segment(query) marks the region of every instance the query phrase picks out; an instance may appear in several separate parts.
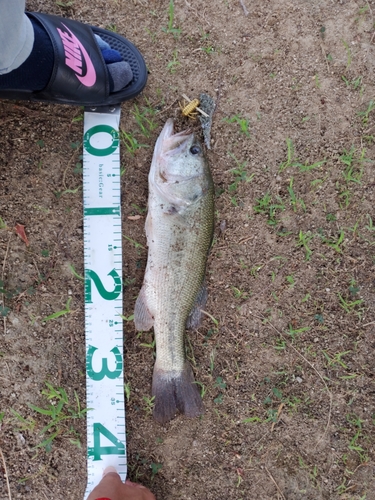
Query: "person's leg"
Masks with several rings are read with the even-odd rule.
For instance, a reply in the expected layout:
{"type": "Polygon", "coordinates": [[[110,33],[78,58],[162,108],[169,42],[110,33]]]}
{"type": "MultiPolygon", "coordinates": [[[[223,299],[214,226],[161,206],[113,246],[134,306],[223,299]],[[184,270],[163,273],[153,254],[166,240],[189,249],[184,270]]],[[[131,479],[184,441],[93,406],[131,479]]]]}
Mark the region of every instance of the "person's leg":
{"type": "MultiPolygon", "coordinates": [[[[19,7],[24,8],[25,0],[13,0],[17,7],[16,11],[7,5],[6,9],[1,10],[1,6],[8,0],[0,0],[0,45],[4,42],[7,48],[5,52],[9,53],[0,72],[0,89],[10,89],[40,91],[45,88],[50,80],[54,66],[54,49],[49,35],[40,22],[34,17],[30,17],[23,12],[20,17],[19,7]],[[8,18],[8,24],[13,30],[3,26],[4,18],[8,18]],[[31,26],[32,38],[30,47],[29,25],[31,26]],[[3,10],[6,14],[3,18],[3,10]],[[14,27],[14,18],[16,22],[14,27]]],[[[110,89],[115,92],[125,87],[131,80],[133,76],[129,65],[116,50],[112,50],[109,44],[103,41],[98,35],[94,37],[101,51],[109,73],[110,89]]],[[[2,54],[0,55],[0,64],[2,61],[2,54]]],[[[9,5],[14,5],[9,0],[9,5]]]]}
{"type": "Polygon", "coordinates": [[[25,9],[25,0],[0,0],[0,45],[1,49],[0,54],[0,75],[7,73],[19,67],[28,57],[32,51],[34,40],[34,31],[31,22],[24,13],[25,9]]]}
{"type": "Polygon", "coordinates": [[[147,80],[147,70],[142,56],[136,47],[123,37],[106,30],[57,16],[22,11],[25,5],[25,0],[0,0],[0,99],[40,100],[46,102],[81,105],[105,105],[116,104],[140,94],[147,80]]]}

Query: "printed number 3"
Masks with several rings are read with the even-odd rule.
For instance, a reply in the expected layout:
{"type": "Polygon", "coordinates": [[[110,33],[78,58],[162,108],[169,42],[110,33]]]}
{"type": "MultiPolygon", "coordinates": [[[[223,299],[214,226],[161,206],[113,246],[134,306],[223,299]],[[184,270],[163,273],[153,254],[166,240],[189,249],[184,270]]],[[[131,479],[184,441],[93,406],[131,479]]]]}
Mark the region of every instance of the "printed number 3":
{"type": "Polygon", "coordinates": [[[88,377],[95,381],[99,381],[106,377],[110,379],[116,379],[121,375],[123,366],[123,362],[121,353],[118,347],[114,347],[110,352],[114,353],[116,363],[116,367],[114,371],[110,371],[108,367],[108,363],[107,358],[102,358],[102,368],[100,372],[94,372],[92,365],[93,355],[98,348],[93,346],[89,345],[86,358],[86,363],[87,373],[88,377]]]}

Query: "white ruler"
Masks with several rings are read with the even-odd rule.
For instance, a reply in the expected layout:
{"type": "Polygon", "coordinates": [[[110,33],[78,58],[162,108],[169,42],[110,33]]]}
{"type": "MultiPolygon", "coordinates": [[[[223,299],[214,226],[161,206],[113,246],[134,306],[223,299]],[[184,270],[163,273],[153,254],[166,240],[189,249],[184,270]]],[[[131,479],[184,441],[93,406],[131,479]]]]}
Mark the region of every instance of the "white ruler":
{"type": "Polygon", "coordinates": [[[110,465],[115,467],[124,482],[127,474],[125,413],[124,404],[122,302],[122,249],[119,138],[120,106],[84,112],[83,173],[84,239],[85,293],[86,376],[87,402],[87,450],[88,478],[85,499],[102,478],[103,469],[110,465]]]}

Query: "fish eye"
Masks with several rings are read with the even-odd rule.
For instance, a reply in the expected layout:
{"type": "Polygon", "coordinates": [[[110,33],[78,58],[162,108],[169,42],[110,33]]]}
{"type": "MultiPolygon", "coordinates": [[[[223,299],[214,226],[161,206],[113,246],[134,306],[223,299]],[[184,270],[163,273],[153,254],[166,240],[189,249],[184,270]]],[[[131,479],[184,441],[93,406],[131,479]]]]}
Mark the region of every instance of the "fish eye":
{"type": "Polygon", "coordinates": [[[192,145],[190,149],[190,153],[194,155],[200,154],[202,152],[200,147],[197,145],[192,145]]]}

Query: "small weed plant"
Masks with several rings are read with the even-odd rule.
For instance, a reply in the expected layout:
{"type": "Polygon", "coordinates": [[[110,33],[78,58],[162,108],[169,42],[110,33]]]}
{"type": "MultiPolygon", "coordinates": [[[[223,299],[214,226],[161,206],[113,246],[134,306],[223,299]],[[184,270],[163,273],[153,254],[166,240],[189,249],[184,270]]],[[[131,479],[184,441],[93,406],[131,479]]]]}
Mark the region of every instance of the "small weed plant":
{"type": "Polygon", "coordinates": [[[132,113],[137,124],[143,136],[149,138],[154,130],[158,127],[157,123],[151,119],[155,116],[156,112],[149,104],[141,110],[135,103],[132,113]]]}
{"type": "Polygon", "coordinates": [[[370,113],[372,112],[375,107],[375,100],[371,99],[369,102],[369,103],[366,110],[361,112],[358,112],[358,116],[360,116],[362,120],[362,124],[365,126],[367,123],[368,122],[370,113]]]}
{"type": "Polygon", "coordinates": [[[179,66],[181,66],[181,64],[179,60],[178,59],[178,53],[177,49],[175,49],[172,54],[172,60],[168,62],[167,67],[171,74],[177,73],[176,72],[179,66]]]}
{"type": "Polygon", "coordinates": [[[255,174],[248,175],[246,168],[247,160],[241,163],[235,156],[235,155],[229,152],[229,156],[233,158],[236,164],[235,168],[231,169],[231,173],[233,174],[234,180],[229,186],[227,190],[231,193],[236,192],[240,182],[251,182],[255,175],[255,174]]]}
{"type": "Polygon", "coordinates": [[[176,39],[179,38],[182,29],[174,27],[174,1],[170,0],[169,4],[168,13],[168,23],[167,27],[163,27],[162,29],[165,33],[172,34],[176,39]]]}
{"type": "Polygon", "coordinates": [[[279,222],[276,218],[277,212],[285,210],[285,206],[281,198],[277,195],[274,200],[272,196],[268,191],[262,198],[256,199],[256,204],[252,207],[256,213],[266,214],[268,217],[267,223],[272,226],[276,226],[279,222]]]}
{"type": "Polygon", "coordinates": [[[120,138],[126,149],[129,154],[133,157],[138,149],[142,148],[146,148],[150,147],[148,145],[139,143],[133,133],[129,133],[123,130],[120,130],[120,138]]]}
{"type": "Polygon", "coordinates": [[[231,117],[225,118],[224,117],[223,121],[230,124],[234,123],[238,124],[239,127],[241,132],[242,133],[248,137],[250,137],[249,126],[249,119],[244,118],[237,114],[231,117]]]}
{"type": "MultiPolygon", "coordinates": [[[[68,437],[70,442],[76,446],[81,447],[79,435],[71,425],[73,420],[84,418],[89,410],[88,408],[82,408],[79,398],[75,390],[74,393],[74,402],[71,403],[64,388],[60,387],[55,387],[46,381],[46,388],[41,391],[47,403],[43,408],[30,403],[29,402],[28,407],[48,422],[38,433],[42,440],[35,448],[43,448],[47,451],[51,451],[53,443],[58,436],[63,437],[68,437]]],[[[38,419],[29,416],[25,418],[19,413],[14,410],[10,410],[15,418],[20,430],[27,430],[32,433],[39,424],[38,419]]]]}

